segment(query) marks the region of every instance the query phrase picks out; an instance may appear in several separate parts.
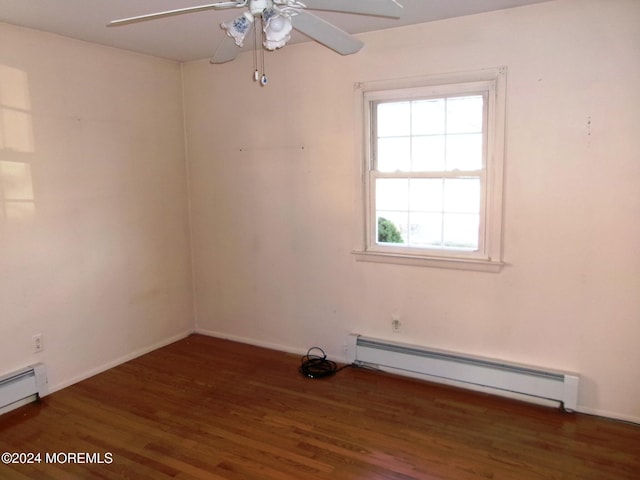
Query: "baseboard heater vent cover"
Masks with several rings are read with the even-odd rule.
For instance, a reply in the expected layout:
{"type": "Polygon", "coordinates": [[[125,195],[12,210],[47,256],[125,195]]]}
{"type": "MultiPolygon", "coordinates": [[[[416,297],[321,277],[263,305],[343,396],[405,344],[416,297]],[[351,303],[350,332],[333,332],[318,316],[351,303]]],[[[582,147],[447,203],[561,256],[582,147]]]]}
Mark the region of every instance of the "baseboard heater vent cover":
{"type": "Polygon", "coordinates": [[[47,394],[47,381],[46,370],[44,364],[39,363],[6,375],[0,376],[0,415],[32,402],[47,394]]]}
{"type": "Polygon", "coordinates": [[[401,343],[365,337],[357,334],[349,334],[347,344],[347,362],[390,371],[402,371],[427,377],[431,380],[473,386],[560,402],[565,411],[575,411],[577,406],[579,378],[576,374],[517,364],[504,361],[468,355],[401,343]]]}

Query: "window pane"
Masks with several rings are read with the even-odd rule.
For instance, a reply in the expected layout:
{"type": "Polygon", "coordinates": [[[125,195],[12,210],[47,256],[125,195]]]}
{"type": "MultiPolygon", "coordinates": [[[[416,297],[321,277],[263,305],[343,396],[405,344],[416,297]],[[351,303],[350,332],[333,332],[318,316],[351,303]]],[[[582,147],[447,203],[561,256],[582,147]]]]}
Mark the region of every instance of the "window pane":
{"type": "Polygon", "coordinates": [[[445,171],[445,135],[434,135],[432,136],[423,136],[413,137],[412,142],[412,162],[411,171],[445,171]]]}
{"type": "Polygon", "coordinates": [[[410,182],[410,210],[413,212],[442,212],[443,208],[443,179],[412,179],[410,182]]]}
{"type": "Polygon", "coordinates": [[[478,245],[479,221],[479,215],[475,214],[444,214],[444,246],[452,248],[477,249],[478,245]]]}
{"type": "Polygon", "coordinates": [[[462,178],[458,179],[444,179],[444,211],[448,213],[479,213],[480,209],[480,182],[479,178],[462,178]]]}
{"type": "Polygon", "coordinates": [[[459,133],[477,133],[482,132],[483,118],[483,96],[472,96],[468,97],[449,98],[447,101],[446,120],[446,129],[448,134],[459,133]]]}
{"type": "Polygon", "coordinates": [[[457,170],[467,171],[480,170],[482,167],[482,134],[457,134],[446,136],[446,170],[450,171],[457,170]]]}
{"type": "Polygon", "coordinates": [[[382,138],[378,139],[377,150],[377,170],[382,172],[409,171],[411,162],[411,141],[410,137],[393,137],[389,138],[382,138]]]}
{"type": "Polygon", "coordinates": [[[377,224],[376,239],[377,243],[398,244],[406,244],[407,235],[408,215],[406,212],[401,213],[392,211],[378,211],[376,216],[377,220],[377,224]]]}
{"type": "Polygon", "coordinates": [[[410,213],[410,245],[417,247],[440,247],[442,243],[442,225],[443,215],[440,213],[410,213]]]}
{"type": "Polygon", "coordinates": [[[410,102],[396,102],[392,103],[381,103],[377,105],[377,137],[398,136],[406,136],[411,134],[410,122],[411,118],[411,109],[410,102]]]}
{"type": "Polygon", "coordinates": [[[409,179],[376,179],[376,209],[378,212],[383,211],[407,211],[409,203],[409,179]]]}
{"type": "Polygon", "coordinates": [[[436,99],[432,100],[416,101],[412,102],[412,135],[422,135],[445,134],[445,99],[436,99]]]}

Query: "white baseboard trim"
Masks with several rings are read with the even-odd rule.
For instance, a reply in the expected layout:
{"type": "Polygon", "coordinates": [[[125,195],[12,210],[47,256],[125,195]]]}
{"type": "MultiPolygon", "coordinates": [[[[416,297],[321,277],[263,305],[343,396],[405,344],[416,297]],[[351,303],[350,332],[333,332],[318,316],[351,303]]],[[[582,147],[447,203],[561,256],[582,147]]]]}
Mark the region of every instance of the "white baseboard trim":
{"type": "Polygon", "coordinates": [[[287,353],[303,355],[307,353],[307,349],[302,349],[277,343],[268,342],[257,340],[253,338],[232,335],[220,332],[196,328],[194,333],[212,337],[218,338],[251,345],[287,353]]]}
{"type": "Polygon", "coordinates": [[[133,359],[141,356],[185,338],[194,333],[194,330],[189,330],[168,338],[156,343],[140,349],[109,362],[96,368],[90,370],[82,374],[59,383],[52,387],[48,387],[48,394],[58,391],[96,375],[110,369],[127,362],[133,359]]]}
{"type": "Polygon", "coordinates": [[[640,425],[640,417],[638,417],[597,409],[582,406],[578,405],[576,411],[583,414],[600,417],[607,418],[613,420],[636,424],[640,425]]]}

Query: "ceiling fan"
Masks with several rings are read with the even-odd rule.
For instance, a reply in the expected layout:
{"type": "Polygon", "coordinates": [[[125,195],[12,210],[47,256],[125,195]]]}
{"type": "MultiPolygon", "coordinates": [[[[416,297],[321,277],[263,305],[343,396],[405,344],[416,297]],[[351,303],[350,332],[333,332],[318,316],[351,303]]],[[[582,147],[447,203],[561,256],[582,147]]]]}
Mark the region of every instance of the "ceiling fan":
{"type": "Polygon", "coordinates": [[[203,11],[242,8],[247,8],[241,15],[220,25],[227,34],[216,50],[210,61],[215,64],[223,63],[233,60],[244,43],[245,37],[253,30],[255,34],[254,39],[254,80],[259,81],[264,86],[268,82],[264,72],[260,75],[258,69],[258,36],[262,39],[262,66],[264,70],[264,49],[273,50],[283,47],[289,41],[292,28],[342,55],[354,54],[363,47],[363,42],[307,10],[315,10],[399,18],[403,8],[396,0],[236,0],[183,8],[121,19],[110,22],[107,26],[119,26],[171,16],[203,11]]]}

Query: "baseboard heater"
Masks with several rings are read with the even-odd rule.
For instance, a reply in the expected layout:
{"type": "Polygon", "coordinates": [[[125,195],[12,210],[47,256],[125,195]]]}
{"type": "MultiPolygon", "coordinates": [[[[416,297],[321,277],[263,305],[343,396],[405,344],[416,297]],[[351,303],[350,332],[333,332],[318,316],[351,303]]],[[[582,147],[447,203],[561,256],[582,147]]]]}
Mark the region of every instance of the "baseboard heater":
{"type": "Polygon", "coordinates": [[[521,395],[559,402],[565,411],[575,411],[577,407],[579,377],[575,374],[522,365],[493,359],[474,356],[377,339],[369,338],[356,334],[349,334],[347,344],[348,363],[400,373],[406,372],[436,381],[474,388],[521,395]]]}
{"type": "Polygon", "coordinates": [[[39,363],[0,377],[0,414],[3,414],[34,401],[47,394],[47,381],[46,370],[44,364],[39,363]]]}

